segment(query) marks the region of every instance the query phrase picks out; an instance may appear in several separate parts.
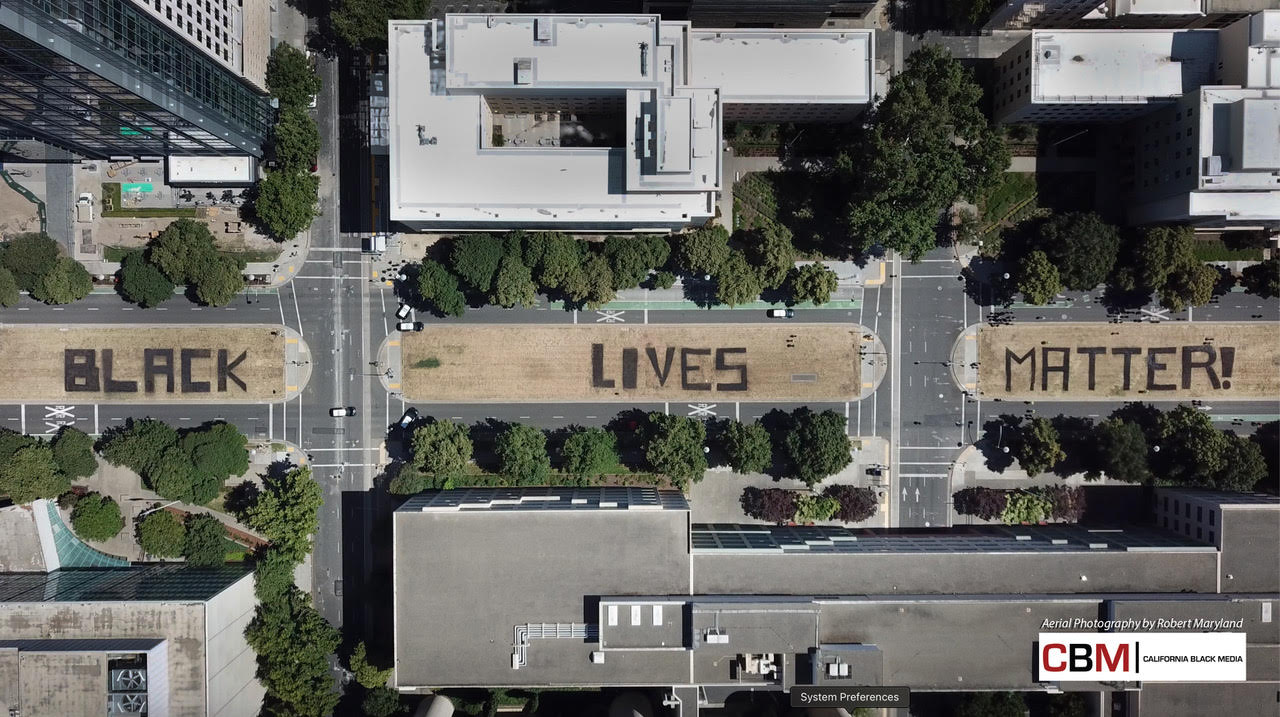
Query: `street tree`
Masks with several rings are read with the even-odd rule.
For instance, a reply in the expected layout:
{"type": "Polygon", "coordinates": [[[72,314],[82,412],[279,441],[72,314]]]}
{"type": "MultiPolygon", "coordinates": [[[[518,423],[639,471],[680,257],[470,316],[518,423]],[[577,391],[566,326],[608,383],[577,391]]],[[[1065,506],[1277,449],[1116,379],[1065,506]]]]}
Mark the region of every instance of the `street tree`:
{"type": "Polygon", "coordinates": [[[1115,418],[1110,418],[1098,424],[1095,430],[1095,447],[1101,470],[1110,478],[1132,483],[1146,483],[1152,478],[1148,461],[1149,446],[1141,427],[1134,423],[1115,418]]]}
{"type": "Polygon", "coordinates": [[[750,262],[755,268],[762,287],[766,289],[776,289],[781,287],[794,266],[796,251],[793,244],[791,232],[781,225],[771,224],[762,229],[750,232],[745,242],[748,248],[750,262]]]}
{"type": "Polygon", "coordinates": [[[816,305],[826,304],[838,287],[838,278],[836,274],[820,262],[794,267],[789,273],[790,295],[791,301],[795,303],[811,302],[816,305]]]}
{"type": "Polygon", "coordinates": [[[549,289],[565,289],[569,279],[579,272],[586,257],[587,249],[586,243],[575,239],[568,235],[556,232],[543,232],[529,235],[525,246],[531,249],[537,246],[537,251],[527,251],[525,259],[535,271],[535,277],[540,286],[549,289]]]}
{"type": "Polygon", "coordinates": [[[205,224],[189,218],[180,218],[172,222],[148,243],[145,258],[175,284],[196,283],[203,271],[218,256],[213,236],[205,224]]]}
{"type": "Polygon", "coordinates": [[[226,535],[224,525],[211,515],[202,513],[189,513],[184,521],[185,533],[182,553],[189,565],[200,567],[212,567],[224,564],[226,552],[224,543],[226,535]]]}
{"type": "Polygon", "coordinates": [[[841,508],[838,500],[824,495],[818,495],[798,494],[795,499],[796,505],[796,510],[793,520],[799,524],[810,524],[820,521],[831,520],[841,508]]]}
{"type": "Polygon", "coordinates": [[[860,522],[871,518],[877,511],[879,504],[875,491],[871,488],[855,486],[848,484],[834,484],[826,487],[823,491],[822,496],[837,501],[839,507],[832,517],[843,522],[850,523],[860,522]]]}
{"type": "MultiPolygon", "coordinates": [[[[1242,283],[1247,291],[1263,298],[1271,298],[1280,295],[1280,257],[1274,257],[1259,263],[1245,267],[1242,272],[1242,283]]],[[[0,298],[0,304],[4,300],[0,298]]]]}
{"type": "Polygon", "coordinates": [[[566,280],[562,287],[571,300],[581,303],[589,309],[596,309],[613,300],[616,296],[613,286],[612,271],[609,266],[608,261],[603,255],[592,252],[587,254],[584,261],[566,280]]]}
{"type": "Polygon", "coordinates": [[[730,421],[723,431],[721,438],[724,450],[734,471],[738,473],[761,473],[772,464],[772,445],[770,436],[764,426],[759,423],[748,424],[737,421],[730,421]]]}
{"type": "Polygon", "coordinates": [[[1280,494],[1280,421],[1270,421],[1263,424],[1256,429],[1250,439],[1259,446],[1266,465],[1266,484],[1258,489],[1273,494],[1280,494]]]}
{"type": "Polygon", "coordinates": [[[807,408],[796,409],[791,416],[791,427],[786,434],[784,442],[794,475],[811,487],[846,467],[852,461],[845,417],[829,409],[816,414],[807,408]]]}
{"type": "Polygon", "coordinates": [[[0,493],[7,494],[14,504],[26,504],[40,498],[53,498],[67,491],[70,486],[69,480],[57,469],[51,447],[42,441],[17,449],[8,460],[0,464],[0,493]]]}
{"type": "Polygon", "coordinates": [[[154,471],[161,461],[162,456],[168,448],[176,447],[178,435],[174,429],[161,421],[155,419],[145,418],[140,420],[129,419],[122,427],[109,429],[100,442],[100,450],[103,457],[112,465],[124,465],[145,477],[154,471]]]}
{"type": "Polygon", "coordinates": [[[743,253],[735,250],[730,253],[715,276],[717,289],[716,297],[718,302],[730,306],[735,306],[756,300],[762,291],[758,274],[750,264],[743,253]]]}
{"type": "Polygon", "coordinates": [[[887,93],[872,115],[870,130],[836,161],[839,173],[853,190],[847,217],[850,242],[858,253],[877,243],[915,259],[935,246],[940,215],[962,195],[976,201],[995,185],[1009,165],[1009,154],[999,129],[989,125],[979,105],[983,90],[974,80],[971,72],[938,45],[927,45],[908,56],[905,70],[892,78],[887,93]]]}
{"type": "Polygon", "coordinates": [[[450,316],[461,316],[465,311],[465,298],[458,286],[458,279],[442,265],[434,260],[425,260],[421,263],[418,275],[418,290],[423,299],[435,306],[440,313],[450,316]]]}
{"type": "Polygon", "coordinates": [[[546,437],[542,430],[536,427],[520,424],[513,424],[496,437],[495,452],[499,460],[499,472],[515,485],[538,485],[545,484],[550,474],[550,461],[546,448],[546,437]]]}
{"type": "Polygon", "coordinates": [[[321,88],[321,79],[312,66],[311,62],[304,52],[286,42],[280,42],[272,50],[268,58],[265,79],[268,91],[278,99],[283,112],[292,109],[304,110],[309,104],[312,96],[318,94],[321,88]]]}
{"type": "Polygon", "coordinates": [[[234,425],[221,421],[216,421],[194,430],[188,431],[180,438],[179,445],[188,455],[195,470],[212,475],[221,481],[231,477],[243,475],[249,468],[249,456],[247,448],[247,439],[234,425]]]}
{"type": "Polygon", "coordinates": [[[1212,298],[1215,287],[1219,279],[1219,272],[1212,266],[1198,261],[1192,264],[1181,267],[1170,274],[1168,280],[1159,292],[1161,305],[1174,311],[1179,311],[1189,306],[1197,306],[1208,304],[1212,298]]]}
{"type": "Polygon", "coordinates": [[[653,412],[648,415],[649,423],[645,456],[655,472],[666,475],[676,487],[682,488],[701,480],[707,468],[707,463],[704,448],[706,440],[706,426],[700,421],[684,416],[653,412]]]}
{"type": "Polygon", "coordinates": [[[1242,492],[1249,492],[1255,490],[1257,486],[1267,475],[1267,465],[1259,445],[1245,437],[1239,436],[1232,432],[1224,432],[1226,444],[1225,460],[1221,468],[1212,478],[1211,487],[1218,490],[1242,492]]]}
{"type": "Polygon", "coordinates": [[[159,456],[146,471],[141,474],[145,484],[165,499],[195,504],[194,486],[197,479],[189,457],[183,450],[175,445],[164,449],[159,456]]]}
{"type": "Polygon", "coordinates": [[[473,445],[466,426],[443,420],[438,420],[416,429],[413,436],[414,465],[422,471],[440,476],[451,477],[464,473],[472,456],[473,445]]]}
{"type": "Polygon", "coordinates": [[[786,523],[792,520],[796,512],[796,491],[773,488],[762,489],[754,487],[746,487],[743,491],[740,501],[744,514],[755,519],[778,524],[786,523]]]}
{"type": "Polygon", "coordinates": [[[1151,292],[1159,292],[1164,289],[1171,273],[1183,267],[1198,263],[1193,253],[1194,231],[1187,226],[1157,226],[1145,228],[1132,249],[1132,263],[1137,286],[1123,286],[1127,289],[1142,288],[1151,292]]]}
{"type": "Polygon", "coordinates": [[[361,710],[366,717],[388,717],[405,712],[406,708],[402,705],[400,693],[392,687],[380,686],[368,690],[361,703],[361,710]]]}
{"type": "Polygon", "coordinates": [[[508,308],[516,306],[529,307],[536,301],[536,288],[529,268],[524,265],[518,256],[504,256],[501,261],[499,268],[494,280],[490,302],[508,308]]]}
{"type": "Polygon", "coordinates": [[[560,451],[563,461],[563,471],[580,479],[596,478],[617,469],[619,459],[615,437],[613,433],[597,428],[582,428],[574,430],[566,439],[560,451]]]}
{"type": "Polygon", "coordinates": [[[285,597],[294,585],[294,575],[298,562],[287,552],[274,545],[259,550],[256,556],[255,573],[255,593],[259,600],[264,603],[277,601],[285,597]]]}
{"type": "Polygon", "coordinates": [[[1062,284],[1070,289],[1084,291],[1092,289],[1106,281],[1115,264],[1120,246],[1120,236],[1116,227],[1107,223],[1096,213],[1069,212],[1052,216],[1040,228],[1039,245],[1057,268],[1062,284]]]}
{"type": "Polygon", "coordinates": [[[174,558],[182,555],[185,542],[186,529],[177,516],[167,510],[159,509],[148,514],[135,524],[136,537],[141,547],[147,554],[158,557],[174,558]]]}
{"type": "Polygon", "coordinates": [[[661,289],[670,289],[675,283],[677,278],[675,274],[669,271],[663,270],[655,273],[652,278],[652,284],[654,288],[661,289]]]}
{"type": "Polygon", "coordinates": [[[355,678],[356,682],[366,689],[372,689],[385,686],[392,673],[392,668],[379,668],[369,662],[365,641],[360,641],[353,650],[349,658],[348,665],[355,678]]]}
{"type": "Polygon", "coordinates": [[[263,706],[268,713],[301,717],[325,717],[334,713],[339,700],[331,673],[330,659],[341,642],[340,633],[322,617],[311,604],[310,596],[291,586],[277,599],[260,603],[253,619],[245,630],[246,640],[258,655],[259,678],[268,692],[263,706]]]}
{"type": "Polygon", "coordinates": [[[647,278],[650,272],[665,262],[668,245],[661,237],[654,237],[659,241],[652,241],[648,236],[608,236],[603,243],[603,254],[609,263],[613,280],[613,289],[618,290],[636,287],[647,278]]]}
{"type": "Polygon", "coordinates": [[[16,280],[11,271],[0,264],[0,308],[13,306],[20,300],[20,290],[16,280]]]}
{"type": "Polygon", "coordinates": [[[311,551],[310,537],[318,530],[318,512],[323,503],[323,489],[313,478],[310,467],[304,466],[287,471],[281,475],[269,476],[265,479],[263,489],[255,503],[246,510],[247,521],[250,526],[270,539],[274,547],[296,562],[301,562],[311,551]]]}
{"type": "Polygon", "coordinates": [[[978,486],[961,489],[952,495],[955,511],[962,515],[972,515],[985,520],[993,520],[999,517],[1005,509],[1007,502],[1007,492],[999,489],[978,486]]]}
{"type": "Polygon", "coordinates": [[[225,255],[217,255],[201,272],[194,286],[197,300],[202,304],[208,306],[224,306],[232,301],[245,286],[245,280],[242,273],[243,267],[239,260],[225,255]]]}
{"type": "Polygon", "coordinates": [[[87,434],[71,426],[63,426],[51,442],[51,446],[55,463],[60,471],[70,479],[74,480],[91,476],[97,470],[98,464],[93,449],[93,441],[87,434]]]}
{"type": "Polygon", "coordinates": [[[971,692],[965,694],[954,710],[955,717],[1024,717],[1027,713],[1027,708],[1025,700],[1020,694],[1012,692],[971,692]]]}
{"type": "Polygon", "coordinates": [[[19,234],[0,244],[0,264],[11,273],[20,290],[33,291],[41,277],[50,270],[59,257],[59,247],[57,242],[44,233],[25,233],[19,234]]]}
{"type": "Polygon", "coordinates": [[[389,20],[398,19],[422,20],[426,18],[431,6],[430,0],[340,0],[329,14],[332,30],[340,40],[351,48],[374,52],[385,49],[387,45],[387,25],[389,20]]]}
{"type": "Polygon", "coordinates": [[[498,271],[503,255],[503,242],[501,238],[490,234],[472,234],[453,238],[449,257],[452,270],[461,279],[474,290],[488,295],[493,289],[494,278],[498,271]]]}
{"type": "Polygon", "coordinates": [[[1066,456],[1061,446],[1059,433],[1050,420],[1043,417],[1034,417],[1021,430],[1017,453],[1017,459],[1021,468],[1031,477],[1049,470],[1066,456]]]}
{"type": "Polygon", "coordinates": [[[164,302],[173,296],[176,284],[169,280],[159,268],[148,262],[142,252],[131,252],[124,257],[120,274],[120,291],[124,298],[144,308],[149,308],[164,302]]]}
{"type": "Polygon", "coordinates": [[[319,177],[307,171],[282,169],[267,171],[265,176],[258,184],[258,193],[252,208],[265,231],[278,241],[290,241],[308,227],[317,213],[316,207],[319,187],[319,177]]]}
{"type": "Polygon", "coordinates": [[[59,257],[49,269],[37,281],[31,292],[31,297],[47,304],[69,304],[84,298],[90,294],[93,288],[93,281],[91,276],[82,264],[69,257],[59,257]]]}
{"type": "Polygon", "coordinates": [[[320,147],[320,138],[316,122],[308,113],[304,106],[285,106],[280,112],[271,132],[271,149],[280,168],[291,171],[308,171],[319,155],[320,147]]]}
{"type": "Polygon", "coordinates": [[[1052,301],[1053,297],[1063,288],[1058,270],[1043,251],[1033,250],[1020,261],[1017,268],[1017,287],[1028,303],[1042,305],[1052,301]]]}
{"type": "Polygon", "coordinates": [[[72,527],[77,535],[86,540],[100,542],[108,540],[120,533],[124,526],[124,521],[118,504],[111,498],[95,492],[91,492],[79,498],[76,502],[71,514],[72,527]]]}
{"type": "Polygon", "coordinates": [[[729,233],[722,225],[713,225],[673,236],[676,262],[689,275],[719,275],[722,266],[729,258],[731,251],[729,245],[729,233]]]}

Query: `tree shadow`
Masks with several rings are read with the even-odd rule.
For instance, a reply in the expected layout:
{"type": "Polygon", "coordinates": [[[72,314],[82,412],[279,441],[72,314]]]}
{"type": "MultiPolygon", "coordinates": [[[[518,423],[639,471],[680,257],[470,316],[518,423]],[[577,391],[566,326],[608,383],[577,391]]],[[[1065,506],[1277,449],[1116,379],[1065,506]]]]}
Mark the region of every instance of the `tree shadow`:
{"type": "Polygon", "coordinates": [[[1100,468],[1097,463],[1097,453],[1093,449],[1095,443],[1094,422],[1086,417],[1060,415],[1049,420],[1060,436],[1060,444],[1066,457],[1051,468],[1053,473],[1064,478],[1081,472],[1095,477],[1099,474],[1100,468]]]}
{"type": "Polygon", "coordinates": [[[983,436],[974,444],[983,456],[987,467],[997,473],[1002,473],[1014,463],[1021,443],[1021,417],[1010,414],[1002,414],[983,424],[983,436]]]}
{"type": "Polygon", "coordinates": [[[964,289],[967,296],[979,305],[1009,307],[1016,297],[1016,288],[1012,280],[1012,273],[1009,280],[1004,279],[1004,274],[1009,273],[1007,263],[999,260],[976,256],[963,271],[964,289]]]}
{"type": "Polygon", "coordinates": [[[772,464],[763,472],[777,481],[793,476],[795,471],[787,452],[785,440],[786,436],[795,426],[797,422],[797,416],[803,411],[809,411],[809,408],[801,408],[791,414],[778,408],[773,408],[759,418],[757,422],[764,427],[771,439],[772,453],[772,464]]]}
{"type": "Polygon", "coordinates": [[[682,292],[685,299],[692,302],[701,308],[710,308],[718,304],[717,297],[718,283],[714,277],[708,280],[703,276],[694,276],[684,275],[682,281],[682,292]]]}
{"type": "Polygon", "coordinates": [[[495,449],[497,438],[512,426],[513,423],[490,417],[472,423],[469,429],[469,435],[473,445],[473,459],[477,466],[486,471],[496,473],[500,469],[495,449]]]}
{"type": "Polygon", "coordinates": [[[224,501],[225,511],[238,517],[244,514],[251,506],[255,505],[261,492],[258,484],[247,479],[233,487],[227,494],[224,501]]]}
{"type": "Polygon", "coordinates": [[[605,429],[615,434],[619,459],[624,465],[636,469],[646,465],[645,451],[650,425],[647,412],[637,408],[632,408],[621,411],[605,425],[605,429]]]}
{"type": "Polygon", "coordinates": [[[1117,285],[1113,282],[1109,282],[1100,298],[1109,315],[1116,316],[1135,311],[1146,305],[1150,301],[1152,296],[1149,290],[1142,288],[1138,288],[1127,290],[1117,285]]]}

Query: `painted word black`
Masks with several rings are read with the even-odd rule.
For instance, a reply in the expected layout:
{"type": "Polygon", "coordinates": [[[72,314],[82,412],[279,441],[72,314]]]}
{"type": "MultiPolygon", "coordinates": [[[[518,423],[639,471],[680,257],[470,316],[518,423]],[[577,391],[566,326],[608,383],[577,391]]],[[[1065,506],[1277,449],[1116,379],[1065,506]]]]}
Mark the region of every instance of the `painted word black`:
{"type": "MultiPolygon", "coordinates": [[[[70,392],[138,393],[138,380],[119,380],[115,373],[114,350],[101,349],[101,367],[98,362],[99,351],[94,349],[64,349],[64,390],[70,392]]],[[[211,382],[193,380],[193,368],[196,361],[212,361],[212,349],[178,349],[179,362],[175,365],[175,349],[143,349],[141,372],[145,393],[157,393],[157,379],[164,379],[163,393],[175,393],[175,371],[179,375],[181,393],[211,393],[211,382]]],[[[216,392],[227,392],[229,381],[239,387],[241,391],[247,391],[247,384],[233,372],[247,358],[247,351],[242,351],[238,357],[229,361],[229,350],[218,349],[216,359],[216,367],[211,367],[216,378],[216,392]]]]}

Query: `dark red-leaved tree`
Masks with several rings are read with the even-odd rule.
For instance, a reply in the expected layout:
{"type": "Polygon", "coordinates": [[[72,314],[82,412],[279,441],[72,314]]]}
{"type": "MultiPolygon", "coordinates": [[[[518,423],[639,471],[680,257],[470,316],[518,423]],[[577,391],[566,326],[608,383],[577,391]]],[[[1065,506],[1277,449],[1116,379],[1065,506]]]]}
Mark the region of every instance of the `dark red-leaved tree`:
{"type": "Polygon", "coordinates": [[[763,489],[749,487],[744,489],[740,501],[745,514],[755,519],[778,523],[785,523],[791,520],[794,516],[796,508],[795,503],[795,491],[773,488],[763,489]]]}
{"type": "Polygon", "coordinates": [[[834,517],[842,522],[858,522],[868,519],[875,514],[878,507],[875,491],[869,488],[843,484],[836,484],[827,487],[823,492],[824,497],[833,498],[839,502],[840,507],[834,517]]]}
{"type": "Polygon", "coordinates": [[[1006,491],[982,487],[974,487],[960,490],[953,494],[953,500],[956,511],[965,515],[973,515],[986,520],[993,520],[999,518],[1006,505],[1006,491]]]}

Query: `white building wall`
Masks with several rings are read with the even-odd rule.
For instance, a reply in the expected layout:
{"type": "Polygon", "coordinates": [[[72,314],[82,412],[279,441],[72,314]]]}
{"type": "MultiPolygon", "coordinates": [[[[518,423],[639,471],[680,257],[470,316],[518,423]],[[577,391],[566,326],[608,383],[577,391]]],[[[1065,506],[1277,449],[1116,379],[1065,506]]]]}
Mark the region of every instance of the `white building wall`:
{"type": "Polygon", "coordinates": [[[212,717],[235,717],[239,715],[256,714],[261,705],[265,690],[256,678],[256,655],[248,645],[244,635],[245,629],[253,617],[257,602],[254,592],[254,579],[252,573],[246,576],[208,602],[205,608],[207,641],[206,656],[208,691],[208,714],[212,717]]]}

